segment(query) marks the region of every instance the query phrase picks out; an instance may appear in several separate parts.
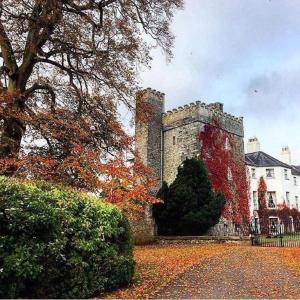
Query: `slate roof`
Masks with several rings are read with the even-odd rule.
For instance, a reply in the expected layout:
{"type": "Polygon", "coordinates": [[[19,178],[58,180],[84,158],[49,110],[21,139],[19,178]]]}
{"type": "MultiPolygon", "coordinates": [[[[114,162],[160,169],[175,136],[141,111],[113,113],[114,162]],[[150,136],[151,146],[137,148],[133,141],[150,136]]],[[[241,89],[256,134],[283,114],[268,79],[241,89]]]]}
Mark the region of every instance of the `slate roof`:
{"type": "Polygon", "coordinates": [[[292,165],[291,168],[292,166],[292,175],[300,176],[300,166],[296,166],[292,165]]]}
{"type": "MultiPolygon", "coordinates": [[[[293,172],[293,167],[280,161],[277,159],[269,155],[262,151],[258,151],[258,152],[249,153],[245,154],[245,160],[247,165],[258,167],[278,167],[276,166],[292,169],[293,172]]],[[[299,168],[299,176],[300,174],[300,166],[299,168]]]]}

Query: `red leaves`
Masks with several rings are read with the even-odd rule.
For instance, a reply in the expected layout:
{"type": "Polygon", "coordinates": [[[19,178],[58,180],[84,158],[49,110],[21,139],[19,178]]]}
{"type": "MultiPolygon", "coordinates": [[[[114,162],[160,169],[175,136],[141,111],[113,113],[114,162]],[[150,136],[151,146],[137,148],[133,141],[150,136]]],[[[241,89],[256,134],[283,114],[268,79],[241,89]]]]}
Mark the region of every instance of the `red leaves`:
{"type": "Polygon", "coordinates": [[[263,177],[261,176],[259,180],[258,189],[257,188],[258,193],[258,197],[259,209],[265,209],[266,207],[266,200],[267,186],[263,177]]]}
{"type": "Polygon", "coordinates": [[[267,193],[267,186],[265,181],[263,177],[260,177],[258,187],[258,196],[259,208],[258,213],[259,217],[262,222],[263,230],[266,234],[268,232],[269,220],[269,216],[275,217],[279,217],[281,222],[291,222],[290,216],[291,217],[292,217],[294,221],[300,221],[300,212],[296,209],[291,209],[286,205],[285,201],[281,204],[277,204],[277,208],[271,209],[267,208],[267,201],[266,197],[267,193]]]}
{"type": "Polygon", "coordinates": [[[249,219],[249,207],[248,203],[249,185],[246,174],[246,169],[244,159],[235,137],[231,134],[221,129],[218,120],[214,119],[212,124],[206,124],[203,131],[200,134],[201,147],[200,158],[205,162],[209,172],[211,181],[215,191],[219,191],[224,193],[226,200],[225,207],[223,213],[223,217],[228,220],[232,220],[236,224],[244,225],[249,219]]]}

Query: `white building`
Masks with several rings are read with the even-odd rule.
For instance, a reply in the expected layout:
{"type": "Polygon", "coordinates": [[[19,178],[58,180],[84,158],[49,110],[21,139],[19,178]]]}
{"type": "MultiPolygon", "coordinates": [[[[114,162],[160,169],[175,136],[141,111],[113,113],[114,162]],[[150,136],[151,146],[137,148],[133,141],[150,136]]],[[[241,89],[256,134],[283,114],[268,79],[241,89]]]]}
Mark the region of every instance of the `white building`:
{"type": "Polygon", "coordinates": [[[255,137],[250,139],[247,144],[247,153],[245,156],[246,163],[250,176],[250,216],[257,216],[255,212],[258,208],[258,200],[257,191],[260,177],[263,177],[267,186],[267,201],[266,206],[271,209],[275,209],[279,206],[285,203],[290,208],[300,209],[300,166],[295,166],[291,165],[291,154],[289,148],[287,147],[282,148],[281,157],[281,161],[271,156],[260,150],[260,145],[258,139],[255,137]]]}

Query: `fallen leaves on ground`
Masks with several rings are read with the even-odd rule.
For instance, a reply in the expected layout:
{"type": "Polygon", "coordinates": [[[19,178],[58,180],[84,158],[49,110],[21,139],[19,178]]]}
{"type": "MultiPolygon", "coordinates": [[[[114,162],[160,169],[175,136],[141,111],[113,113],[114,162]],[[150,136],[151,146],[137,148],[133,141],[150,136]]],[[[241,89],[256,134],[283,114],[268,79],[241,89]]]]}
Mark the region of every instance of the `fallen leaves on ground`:
{"type": "Polygon", "coordinates": [[[223,244],[211,244],[199,245],[187,244],[185,245],[154,245],[135,248],[136,272],[133,284],[127,288],[121,289],[111,293],[100,295],[100,298],[125,298],[129,299],[144,298],[162,298],[166,299],[179,298],[204,298],[208,299],[243,298],[300,298],[300,248],[253,247],[223,244]]]}
{"type": "Polygon", "coordinates": [[[295,271],[300,273],[300,248],[283,248],[282,251],[283,262],[287,265],[293,268],[295,271]]]}
{"type": "Polygon", "coordinates": [[[118,290],[114,292],[102,295],[100,298],[129,298],[133,299],[142,298],[148,298],[152,295],[159,289],[166,285],[173,279],[194,265],[196,265],[210,257],[219,256],[230,249],[228,246],[212,244],[204,245],[190,245],[156,245],[136,247],[134,253],[136,264],[136,269],[134,283],[127,288],[118,290]]]}
{"type": "Polygon", "coordinates": [[[232,247],[227,247],[228,251],[222,254],[207,259],[187,271],[155,294],[154,297],[160,299],[228,299],[247,299],[251,298],[260,299],[292,299],[300,299],[300,276],[283,261],[282,256],[285,251],[280,248],[271,248],[244,246],[232,247]]]}

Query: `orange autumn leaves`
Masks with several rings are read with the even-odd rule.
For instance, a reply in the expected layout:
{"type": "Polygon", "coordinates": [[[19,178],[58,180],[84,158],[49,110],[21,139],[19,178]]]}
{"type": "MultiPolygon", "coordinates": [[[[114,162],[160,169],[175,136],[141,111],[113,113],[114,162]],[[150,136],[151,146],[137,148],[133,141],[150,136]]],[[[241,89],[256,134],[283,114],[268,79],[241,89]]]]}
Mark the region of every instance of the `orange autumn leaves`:
{"type": "Polygon", "coordinates": [[[127,209],[156,201],[150,194],[155,184],[150,172],[140,161],[133,151],[133,140],[124,129],[120,117],[120,107],[135,113],[135,94],[139,88],[138,75],[141,66],[150,66],[151,60],[152,39],[163,49],[169,60],[172,56],[172,48],[174,37],[169,28],[176,10],[183,8],[183,0],[115,1],[94,0],[90,1],[27,1],[9,0],[1,11],[0,45],[2,52],[3,65],[0,69],[0,175],[51,181],[98,194],[105,199],[127,209]],[[128,161],[127,156],[134,157],[134,161],[128,161]]]}
{"type": "Polygon", "coordinates": [[[300,273],[300,248],[291,248],[289,249],[283,249],[282,252],[283,261],[289,266],[293,268],[296,272],[300,273]]]}
{"type": "Polygon", "coordinates": [[[221,245],[207,245],[203,246],[197,245],[154,245],[150,246],[136,247],[134,254],[136,262],[136,269],[134,283],[127,288],[118,290],[108,294],[102,295],[101,298],[112,298],[133,299],[148,298],[154,295],[154,293],[167,284],[173,279],[194,265],[196,265],[209,258],[216,255],[218,256],[228,250],[228,248],[221,245]]]}
{"type": "Polygon", "coordinates": [[[135,248],[136,271],[134,282],[131,286],[99,296],[100,298],[113,299],[119,298],[124,299],[130,299],[151,298],[157,296],[165,296],[164,287],[168,286],[167,290],[170,292],[170,286],[177,290],[172,292],[170,298],[176,294],[178,298],[182,298],[186,290],[194,294],[194,298],[286,298],[294,298],[299,288],[293,285],[300,277],[300,249],[251,247],[251,246],[210,244],[200,245],[184,244],[186,245],[156,245],[139,247],[135,248]],[[189,275],[193,275],[194,279],[188,276],[182,275],[187,270],[189,275]]]}
{"type": "MultiPolygon", "coordinates": [[[[116,118],[116,108],[109,98],[102,98],[102,106],[106,101],[106,106],[109,112],[105,111],[95,102],[91,112],[81,116],[75,114],[66,108],[58,108],[50,112],[40,109],[33,114],[10,111],[11,116],[21,119],[27,124],[26,137],[17,156],[0,157],[0,168],[1,174],[6,174],[9,170],[16,177],[45,180],[70,186],[85,191],[94,192],[104,199],[117,205],[128,212],[129,216],[133,215],[136,210],[141,210],[145,203],[152,203],[158,201],[150,193],[158,182],[152,175],[151,170],[142,164],[141,160],[134,150],[134,139],[126,133],[116,118]],[[99,118],[102,122],[96,122],[99,118]]],[[[0,98],[0,115],[4,116],[13,96],[0,98]]]]}

